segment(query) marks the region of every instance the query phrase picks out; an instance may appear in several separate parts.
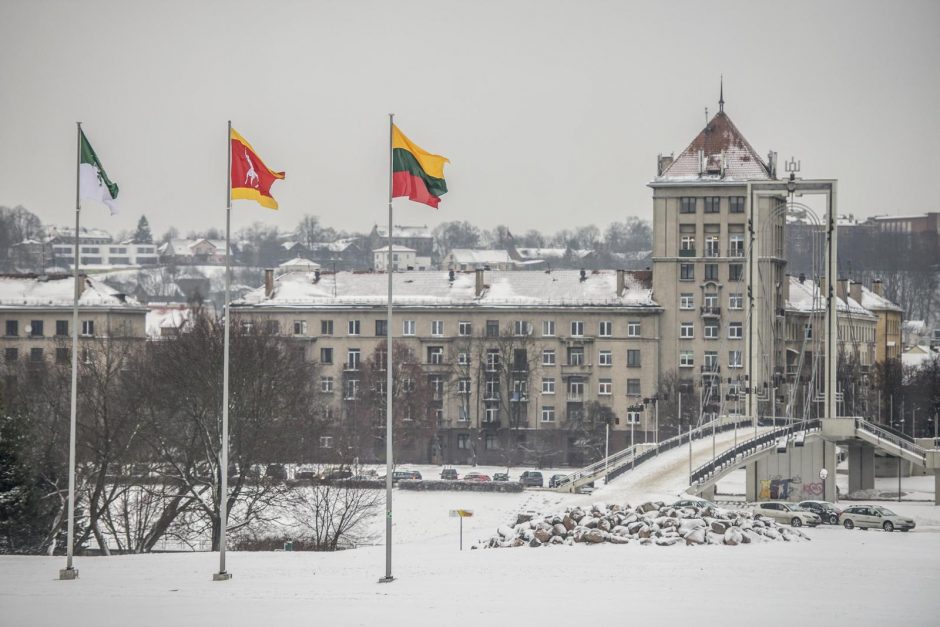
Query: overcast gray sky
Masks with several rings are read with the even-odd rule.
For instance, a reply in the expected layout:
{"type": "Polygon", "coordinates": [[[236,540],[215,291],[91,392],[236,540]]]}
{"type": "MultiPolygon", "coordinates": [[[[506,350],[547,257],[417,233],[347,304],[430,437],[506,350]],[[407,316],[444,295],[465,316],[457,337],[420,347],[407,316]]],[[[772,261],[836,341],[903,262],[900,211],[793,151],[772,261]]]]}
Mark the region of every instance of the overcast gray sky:
{"type": "Polygon", "coordinates": [[[218,2],[93,0],[79,2],[3,0],[0,4],[0,205],[23,204],[49,223],[70,223],[74,216],[75,121],[80,120],[109,173],[120,185],[121,216],[109,218],[105,207],[87,206],[82,223],[115,230],[132,227],[144,212],[157,234],[173,224],[183,231],[224,225],[225,125],[229,117],[271,167],[288,173],[273,189],[282,208],[277,213],[245,201],[235,202],[233,228],[263,220],[291,229],[306,212],[335,227],[362,231],[386,219],[388,114],[423,148],[451,158],[445,176],[450,190],[437,210],[396,199],[396,223],[431,225],[464,218],[484,227],[537,228],[546,231],[592,223],[602,226],[630,215],[651,218],[650,189],[657,153],[680,152],[704,125],[704,108],[717,109],[719,74],[725,75],[726,111],[762,156],[770,149],[802,160],[803,176],[839,178],[841,212],[859,215],[940,211],[938,195],[925,189],[940,169],[940,36],[940,2],[735,2],[379,1],[296,1],[227,0],[218,2]]]}

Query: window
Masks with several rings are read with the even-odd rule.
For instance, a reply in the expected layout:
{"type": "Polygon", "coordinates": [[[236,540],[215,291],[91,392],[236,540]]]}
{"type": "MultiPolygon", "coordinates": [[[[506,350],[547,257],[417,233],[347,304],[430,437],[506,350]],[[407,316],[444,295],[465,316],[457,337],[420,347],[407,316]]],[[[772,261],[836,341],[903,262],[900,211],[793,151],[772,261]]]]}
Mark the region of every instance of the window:
{"type": "Polygon", "coordinates": [[[743,368],[742,351],[738,350],[733,350],[729,352],[729,362],[728,364],[729,368],[743,368]]]}
{"type": "Polygon", "coordinates": [[[387,336],[387,320],[383,319],[375,320],[375,336],[379,337],[383,337],[387,336]]]}
{"type": "Polygon", "coordinates": [[[627,396],[639,396],[641,392],[640,391],[640,379],[631,378],[633,379],[627,379],[627,396]]]}
{"type": "Polygon", "coordinates": [[[719,213],[720,209],[720,197],[705,197],[704,200],[704,213],[719,213]]]}
{"type": "Polygon", "coordinates": [[[640,337],[641,333],[641,322],[637,321],[629,321],[627,327],[627,337],[640,337]]]}
{"type": "Polygon", "coordinates": [[[459,378],[458,383],[457,390],[458,394],[462,394],[467,395],[471,393],[471,378],[459,378]]]}
{"type": "Polygon", "coordinates": [[[469,434],[457,434],[457,448],[461,450],[465,450],[469,449],[469,434]]]}
{"type": "Polygon", "coordinates": [[[690,310],[694,309],[694,294],[690,293],[682,293],[680,296],[680,309],[685,310],[690,310]]]}
{"type": "Polygon", "coordinates": [[[729,256],[734,257],[744,257],[744,233],[730,233],[729,238],[729,256]]]}
{"type": "Polygon", "coordinates": [[[356,336],[360,335],[360,330],[361,328],[359,320],[348,320],[348,335],[352,336],[356,336]]]}
{"type": "Polygon", "coordinates": [[[720,239],[718,235],[705,235],[705,257],[720,257],[720,239]]]}
{"type": "Polygon", "coordinates": [[[321,320],[321,335],[333,335],[334,331],[334,327],[333,320],[321,320]]]}
{"type": "Polygon", "coordinates": [[[496,450],[500,448],[499,440],[496,435],[492,434],[486,434],[484,441],[484,445],[485,449],[490,450],[496,450]]]}
{"type": "Polygon", "coordinates": [[[513,335],[518,336],[525,336],[531,334],[531,326],[528,321],[520,320],[513,320],[513,335]]]}
{"type": "Polygon", "coordinates": [[[679,366],[685,368],[689,368],[694,367],[694,352],[690,350],[685,350],[680,352],[679,359],[679,366]]]}
{"type": "Polygon", "coordinates": [[[680,242],[680,257],[694,257],[696,249],[695,244],[695,235],[682,235],[680,242]]]}
{"type": "Polygon", "coordinates": [[[728,335],[729,339],[743,339],[743,323],[739,322],[731,322],[729,324],[728,335]]]}
{"type": "Polygon", "coordinates": [[[578,401],[583,400],[585,383],[581,380],[574,379],[569,381],[568,386],[568,400],[578,401]]]}
{"type": "Polygon", "coordinates": [[[637,349],[627,349],[627,367],[641,367],[641,351],[637,349]]]}
{"type": "Polygon", "coordinates": [[[416,324],[415,320],[403,320],[403,336],[414,336],[416,333],[416,324]]]}
{"type": "Polygon", "coordinates": [[[6,363],[16,362],[18,359],[18,348],[5,348],[4,353],[4,358],[6,363]]]}
{"type": "Polygon", "coordinates": [[[30,348],[30,361],[35,363],[43,361],[43,348],[30,348]]]}
{"type": "Polygon", "coordinates": [[[729,293],[729,309],[738,310],[743,309],[743,293],[729,293]]]}
{"type": "Polygon", "coordinates": [[[263,326],[265,333],[272,334],[279,334],[279,321],[275,320],[263,320],[263,326]]]}
{"type": "Polygon", "coordinates": [[[599,379],[598,384],[598,395],[608,396],[612,394],[612,379],[599,379]]]}
{"type": "Polygon", "coordinates": [[[431,388],[433,400],[442,400],[444,395],[445,379],[440,375],[432,375],[428,377],[430,389],[431,388]]]}
{"type": "Polygon", "coordinates": [[[555,320],[542,320],[542,335],[548,337],[555,335],[555,320]]]}
{"type": "Polygon", "coordinates": [[[56,336],[63,337],[69,335],[68,324],[68,320],[56,320],[56,336]]]}
{"type": "Polygon", "coordinates": [[[580,366],[584,364],[584,347],[576,346],[578,347],[567,347],[567,365],[572,366],[580,366]]]}
{"type": "Polygon", "coordinates": [[[431,336],[444,336],[444,320],[433,320],[431,324],[431,336]]]}
{"type": "Polygon", "coordinates": [[[432,365],[439,365],[443,364],[444,348],[441,346],[427,346],[427,362],[432,365]]]}
{"type": "Polygon", "coordinates": [[[704,356],[704,366],[705,370],[710,371],[717,371],[719,365],[718,360],[718,355],[717,351],[705,351],[704,356]]]}
{"type": "Polygon", "coordinates": [[[542,394],[555,394],[555,378],[542,378],[542,394]]]}
{"type": "Polygon", "coordinates": [[[484,422],[489,423],[496,423],[499,419],[499,407],[498,403],[489,403],[484,409],[484,422]]]}
{"type": "Polygon", "coordinates": [[[729,200],[729,213],[744,213],[745,209],[745,197],[730,197],[729,200]]]}
{"type": "Polygon", "coordinates": [[[323,393],[333,393],[333,386],[334,382],[333,377],[327,376],[321,376],[320,381],[320,391],[323,393]]]}
{"type": "Polygon", "coordinates": [[[601,321],[599,324],[599,337],[612,337],[612,321],[601,321]]]}
{"type": "Polygon", "coordinates": [[[680,324],[680,338],[689,339],[694,338],[694,323],[688,322],[684,322],[680,324]]]}
{"type": "Polygon", "coordinates": [[[70,361],[70,352],[68,348],[59,347],[55,349],[55,355],[56,363],[61,364],[68,364],[70,361]]]}
{"type": "Polygon", "coordinates": [[[719,331],[719,326],[716,322],[712,321],[707,321],[704,325],[704,335],[705,339],[719,339],[720,334],[719,331]]]}
{"type": "Polygon", "coordinates": [[[7,320],[5,326],[5,336],[18,336],[18,320],[7,320]]]}
{"type": "Polygon", "coordinates": [[[43,320],[32,320],[30,323],[30,331],[29,335],[32,337],[43,337],[44,333],[43,324],[43,320]]]}
{"type": "Polygon", "coordinates": [[[499,336],[499,324],[498,320],[486,320],[486,337],[494,338],[499,336]]]}
{"type": "Polygon", "coordinates": [[[696,211],[696,198],[684,197],[680,199],[680,214],[694,214],[696,211]]]}
{"type": "Polygon", "coordinates": [[[360,383],[358,379],[349,379],[345,381],[345,391],[344,400],[356,400],[359,396],[359,385],[360,383]]]}
{"type": "Polygon", "coordinates": [[[718,264],[714,263],[706,263],[704,267],[705,271],[704,279],[707,281],[716,281],[719,279],[718,268],[718,264]]]}
{"type": "Polygon", "coordinates": [[[333,364],[333,348],[320,348],[320,364],[333,364]]]}
{"type": "Polygon", "coordinates": [[[718,309],[718,293],[706,293],[704,296],[704,307],[706,312],[713,313],[718,309]]]}
{"type": "Polygon", "coordinates": [[[743,264],[737,263],[733,263],[728,265],[729,271],[729,281],[741,281],[743,276],[743,264]]]}
{"type": "Polygon", "coordinates": [[[584,325],[583,321],[572,321],[570,325],[571,332],[571,336],[576,337],[583,337],[584,325]]]}
{"type": "Polygon", "coordinates": [[[457,361],[458,365],[465,366],[470,366],[470,356],[468,352],[462,351],[457,353],[457,361]]]}
{"type": "Polygon", "coordinates": [[[319,436],[319,448],[333,448],[333,436],[319,436]]]}
{"type": "Polygon", "coordinates": [[[613,359],[612,358],[612,352],[608,350],[603,350],[598,352],[598,362],[599,366],[612,366],[613,359]]]}
{"type": "Polygon", "coordinates": [[[361,353],[359,349],[348,349],[347,356],[346,369],[354,371],[359,370],[360,366],[361,353]]]}
{"type": "Polygon", "coordinates": [[[486,355],[486,371],[494,372],[498,370],[500,366],[500,355],[498,349],[488,349],[486,355]]]}
{"type": "Polygon", "coordinates": [[[472,335],[472,326],[470,321],[458,321],[458,335],[464,337],[472,335]]]}
{"type": "Polygon", "coordinates": [[[294,335],[306,335],[306,321],[302,320],[294,320],[293,323],[293,331],[294,335]]]}
{"type": "Polygon", "coordinates": [[[555,422],[555,410],[554,406],[543,406],[541,410],[541,422],[555,422]]]}
{"type": "Polygon", "coordinates": [[[641,417],[640,412],[636,411],[627,411],[627,424],[636,425],[640,423],[641,417]]]}
{"type": "Polygon", "coordinates": [[[556,364],[555,349],[544,349],[542,353],[542,365],[549,366],[553,366],[556,364]]]}
{"type": "Polygon", "coordinates": [[[694,280],[694,264],[690,263],[681,263],[680,266],[680,280],[685,281],[690,281],[694,280]]]}
{"type": "Polygon", "coordinates": [[[458,421],[465,422],[469,420],[469,408],[463,404],[458,407],[458,421]]]}

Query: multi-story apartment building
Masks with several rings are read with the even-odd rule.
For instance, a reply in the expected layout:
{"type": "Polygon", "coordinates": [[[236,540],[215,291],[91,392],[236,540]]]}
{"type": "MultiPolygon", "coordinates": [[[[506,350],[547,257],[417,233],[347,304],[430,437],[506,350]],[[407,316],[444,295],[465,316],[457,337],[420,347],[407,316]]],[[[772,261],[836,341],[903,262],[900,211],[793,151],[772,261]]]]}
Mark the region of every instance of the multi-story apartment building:
{"type": "MultiPolygon", "coordinates": [[[[623,271],[486,272],[481,270],[466,273],[441,271],[394,273],[394,323],[389,330],[386,313],[387,274],[332,273],[267,275],[265,285],[232,306],[242,320],[262,321],[303,342],[308,358],[319,363],[320,387],[328,412],[340,425],[350,414],[361,394],[367,362],[385,350],[387,332],[418,356],[433,393],[427,409],[437,427],[430,440],[399,453],[407,461],[506,463],[533,462],[578,464],[595,458],[587,451],[598,442],[602,451],[606,420],[612,420],[611,445],[615,450],[648,437],[652,427],[648,414],[628,409],[657,391],[661,308],[653,299],[646,277],[623,271]]],[[[382,446],[372,451],[358,451],[360,456],[377,458],[382,446]]],[[[332,447],[332,438],[320,442],[332,447]]],[[[381,435],[381,418],[375,424],[381,435]]]]}
{"type": "MultiPolygon", "coordinates": [[[[8,365],[26,360],[33,363],[51,362],[70,363],[74,278],[67,275],[44,276],[30,275],[6,275],[0,277],[0,341],[3,349],[3,359],[8,365]]],[[[80,343],[85,346],[96,340],[129,339],[144,339],[147,309],[128,297],[91,278],[82,277],[79,304],[80,343]]]]}
{"type": "Polygon", "coordinates": [[[900,360],[902,349],[902,334],[903,310],[884,296],[883,285],[880,280],[874,280],[871,290],[858,283],[851,283],[852,297],[866,309],[877,317],[876,339],[875,350],[875,363],[881,364],[888,360],[900,360]]]}
{"type": "MultiPolygon", "coordinates": [[[[392,244],[414,249],[417,257],[434,257],[434,239],[430,230],[426,225],[420,226],[410,226],[394,225],[392,232],[392,244]]],[[[369,250],[374,250],[383,246],[387,248],[388,240],[388,226],[375,225],[369,235],[369,250]]]]}
{"type": "Polygon", "coordinates": [[[676,371],[684,390],[698,389],[712,412],[721,412],[722,384],[747,388],[746,374],[757,389],[772,378],[775,363],[782,363],[782,343],[773,331],[783,303],[780,290],[784,269],[785,190],[779,195],[751,194],[751,185],[776,181],[775,155],[771,152],[767,163],[758,155],[723,110],[723,101],[720,110],[677,158],[659,156],[657,176],[649,185],[653,190],[653,294],[662,309],[660,353],[661,375],[676,371]],[[754,326],[759,343],[760,363],[750,364],[746,339],[750,326],[754,326]],[[758,261],[754,270],[748,263],[753,253],[758,261]],[[753,310],[749,312],[751,295],[754,299],[753,310]]]}
{"type": "MultiPolygon", "coordinates": [[[[115,243],[110,234],[100,229],[81,229],[79,237],[79,251],[81,268],[92,270],[103,270],[118,267],[156,265],[159,261],[156,244],[150,243],[139,243],[129,240],[115,243]]],[[[55,266],[66,269],[72,269],[74,262],[74,228],[62,227],[49,227],[47,241],[51,246],[52,262],[55,266]]]]}

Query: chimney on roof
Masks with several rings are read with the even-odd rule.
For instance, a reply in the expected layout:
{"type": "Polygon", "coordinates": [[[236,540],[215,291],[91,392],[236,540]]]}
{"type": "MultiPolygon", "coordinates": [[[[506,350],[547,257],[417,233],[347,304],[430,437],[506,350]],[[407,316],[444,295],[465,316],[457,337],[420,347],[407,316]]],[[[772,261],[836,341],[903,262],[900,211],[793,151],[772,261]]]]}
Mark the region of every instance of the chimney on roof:
{"type": "Polygon", "coordinates": [[[80,274],[76,283],[75,284],[76,299],[81,297],[86,287],[87,281],[87,275],[83,274],[80,274]]]}
{"type": "Polygon", "coordinates": [[[314,282],[315,284],[319,282],[321,277],[321,272],[318,268],[317,270],[314,270],[314,282]]]}
{"type": "Polygon", "coordinates": [[[587,275],[586,271],[583,267],[580,271],[580,281],[582,282],[586,281],[587,275]]]}
{"type": "Polygon", "coordinates": [[[847,300],[849,293],[849,286],[851,282],[849,279],[843,278],[839,278],[837,281],[837,297],[843,300],[847,300]]]}
{"type": "Polygon", "coordinates": [[[624,293],[625,287],[625,271],[622,269],[618,269],[616,272],[616,297],[622,297],[624,293]]]}
{"type": "Polygon", "coordinates": [[[273,296],[274,288],[274,270],[269,268],[264,270],[264,276],[265,298],[270,298],[273,296]]]}
{"type": "Polygon", "coordinates": [[[862,287],[861,283],[855,282],[850,282],[849,293],[852,299],[861,305],[862,299],[862,287]]]}
{"type": "Polygon", "coordinates": [[[884,296],[883,287],[883,282],[879,279],[877,279],[872,282],[872,286],[871,291],[878,296],[882,297],[884,296]]]}
{"type": "Polygon", "coordinates": [[[801,284],[805,283],[806,277],[805,273],[803,273],[801,272],[798,277],[798,279],[801,284]]]}
{"type": "Polygon", "coordinates": [[[484,279],[484,269],[475,269],[475,297],[481,297],[485,288],[484,279]]]}
{"type": "Polygon", "coordinates": [[[657,170],[657,176],[662,176],[668,168],[673,164],[674,158],[672,154],[665,156],[661,154],[658,155],[657,170]]]}
{"type": "Polygon", "coordinates": [[[698,173],[700,177],[704,173],[705,165],[705,155],[703,149],[698,149],[698,162],[699,164],[698,173]]]}

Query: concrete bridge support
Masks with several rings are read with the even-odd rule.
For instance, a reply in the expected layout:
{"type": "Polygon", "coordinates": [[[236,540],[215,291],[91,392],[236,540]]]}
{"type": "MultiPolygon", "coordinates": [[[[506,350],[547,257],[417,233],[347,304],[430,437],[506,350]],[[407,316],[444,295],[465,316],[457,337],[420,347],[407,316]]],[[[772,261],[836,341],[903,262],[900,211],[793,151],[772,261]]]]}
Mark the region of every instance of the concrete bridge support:
{"type": "Polygon", "coordinates": [[[852,442],[848,446],[848,469],[849,475],[848,490],[850,494],[859,490],[874,489],[875,467],[875,461],[874,448],[863,443],[852,442]]]}
{"type": "Polygon", "coordinates": [[[750,502],[762,500],[787,500],[791,501],[812,500],[836,501],[836,447],[834,443],[818,438],[806,439],[804,446],[798,448],[792,441],[785,452],[772,452],[746,465],[746,499],[750,502]],[[828,472],[825,480],[820,479],[820,472],[824,467],[828,472]]]}

